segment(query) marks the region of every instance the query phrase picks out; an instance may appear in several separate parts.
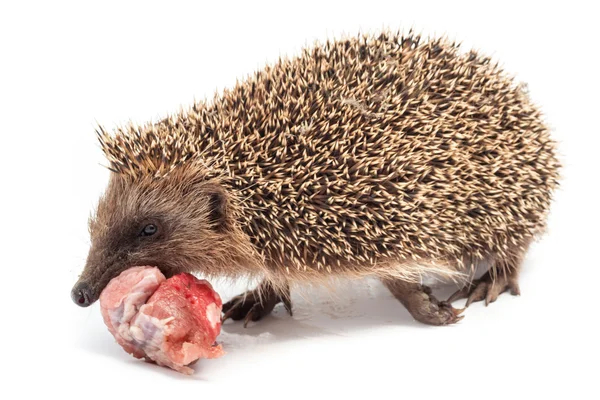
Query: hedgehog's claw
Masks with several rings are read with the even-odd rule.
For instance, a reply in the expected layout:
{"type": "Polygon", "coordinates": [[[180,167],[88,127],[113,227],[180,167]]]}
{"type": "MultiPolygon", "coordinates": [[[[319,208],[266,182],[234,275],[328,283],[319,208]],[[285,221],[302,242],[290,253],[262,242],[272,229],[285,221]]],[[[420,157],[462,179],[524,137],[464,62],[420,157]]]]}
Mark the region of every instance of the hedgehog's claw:
{"type": "MultiPolygon", "coordinates": [[[[224,314],[221,319],[222,323],[231,318],[233,318],[234,315],[238,310],[237,304],[231,301],[223,305],[223,310],[224,314]]],[[[236,319],[235,317],[234,320],[236,319]]]]}
{"type": "Polygon", "coordinates": [[[387,279],[382,281],[391,292],[407,309],[414,319],[420,322],[431,325],[447,325],[457,323],[465,317],[461,314],[465,309],[456,309],[448,302],[440,301],[432,294],[432,290],[427,286],[406,282],[399,280],[391,280],[387,279]]]}
{"type": "Polygon", "coordinates": [[[283,303],[285,308],[291,317],[292,316],[293,316],[292,306],[291,304],[291,300],[288,298],[283,298],[283,303]]]}
{"type": "Polygon", "coordinates": [[[451,295],[446,301],[451,304],[452,303],[458,300],[463,299],[468,297],[470,289],[470,285],[468,285],[460,289],[451,295]]]}
{"type": "Polygon", "coordinates": [[[284,295],[278,295],[268,283],[264,282],[257,289],[249,291],[241,295],[235,297],[223,305],[222,310],[225,314],[221,317],[223,322],[230,318],[236,321],[243,320],[243,326],[246,328],[250,321],[254,322],[259,320],[271,313],[274,308],[278,303],[282,302],[290,315],[292,315],[292,307],[289,292],[284,295]]]}
{"type": "Polygon", "coordinates": [[[255,319],[256,316],[257,318],[260,314],[257,309],[260,305],[260,303],[255,303],[252,307],[248,312],[244,319],[243,327],[246,328],[248,324],[251,320],[254,321],[258,319],[259,318],[255,319]]]}
{"type": "MultiPolygon", "coordinates": [[[[461,315],[465,308],[457,309],[453,307],[450,303],[443,301],[438,303],[438,307],[437,311],[428,316],[421,321],[429,324],[436,325],[447,325],[456,323],[460,321],[464,318],[464,315],[461,315]]],[[[434,303],[435,298],[431,299],[434,303]]]]}
{"type": "Polygon", "coordinates": [[[461,299],[468,298],[465,307],[469,307],[472,303],[485,300],[486,306],[495,301],[499,295],[509,290],[512,295],[520,295],[520,291],[516,272],[500,273],[493,279],[489,271],[480,278],[475,280],[468,285],[462,288],[450,296],[446,302],[451,303],[461,299]]]}

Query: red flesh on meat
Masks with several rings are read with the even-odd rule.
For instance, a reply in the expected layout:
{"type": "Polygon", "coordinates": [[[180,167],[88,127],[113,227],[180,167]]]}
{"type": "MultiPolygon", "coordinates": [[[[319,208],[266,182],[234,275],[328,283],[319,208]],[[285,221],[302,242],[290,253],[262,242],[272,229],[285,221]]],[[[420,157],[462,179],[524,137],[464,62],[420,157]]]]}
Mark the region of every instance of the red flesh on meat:
{"type": "Polygon", "coordinates": [[[187,366],[200,358],[215,358],[223,355],[223,349],[214,341],[220,332],[221,322],[220,318],[222,303],[219,296],[207,281],[198,279],[186,272],[166,279],[156,267],[134,267],[125,271],[111,281],[100,296],[101,311],[106,324],[118,343],[129,353],[138,358],[143,357],[186,374],[190,374],[194,371],[187,366]]]}

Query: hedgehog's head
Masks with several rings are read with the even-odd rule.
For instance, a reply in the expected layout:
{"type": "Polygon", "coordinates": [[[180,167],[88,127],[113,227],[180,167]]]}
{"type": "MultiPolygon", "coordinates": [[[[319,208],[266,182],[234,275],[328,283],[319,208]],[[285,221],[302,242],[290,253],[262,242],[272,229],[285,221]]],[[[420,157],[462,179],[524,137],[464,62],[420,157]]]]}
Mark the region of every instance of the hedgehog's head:
{"type": "Polygon", "coordinates": [[[90,219],[91,246],[84,271],[72,291],[73,302],[81,306],[88,306],[94,302],[111,279],[130,267],[144,265],[157,266],[167,277],[183,272],[198,271],[209,276],[232,274],[238,264],[252,257],[249,241],[238,226],[236,202],[220,178],[210,176],[202,163],[187,162],[160,176],[147,174],[133,176],[118,170],[112,173],[106,191],[100,200],[96,212],[90,219]]]}

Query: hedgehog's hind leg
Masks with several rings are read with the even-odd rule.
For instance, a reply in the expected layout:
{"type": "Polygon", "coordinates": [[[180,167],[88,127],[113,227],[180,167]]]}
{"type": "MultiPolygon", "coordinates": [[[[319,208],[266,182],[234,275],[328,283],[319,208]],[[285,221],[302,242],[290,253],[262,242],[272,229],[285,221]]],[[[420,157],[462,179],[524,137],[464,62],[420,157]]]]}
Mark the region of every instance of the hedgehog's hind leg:
{"type": "Polygon", "coordinates": [[[519,272],[525,252],[530,242],[526,242],[526,245],[517,247],[503,259],[495,261],[484,275],[479,278],[474,280],[448,298],[447,302],[451,303],[459,299],[467,298],[466,307],[475,302],[486,300],[485,301],[486,306],[495,301],[499,295],[507,291],[514,295],[520,295],[520,291],[518,283],[519,272]]]}
{"type": "Polygon", "coordinates": [[[251,321],[257,321],[271,313],[274,308],[278,303],[282,302],[290,315],[292,314],[289,286],[287,284],[282,288],[275,289],[269,281],[265,280],[255,289],[234,297],[228,302],[223,305],[222,310],[224,314],[222,318],[223,322],[230,318],[234,320],[244,320],[244,328],[251,321]]]}
{"type": "Polygon", "coordinates": [[[460,315],[463,310],[453,308],[451,304],[447,302],[440,302],[433,296],[430,288],[419,284],[406,282],[398,279],[388,278],[383,278],[382,282],[390,291],[406,308],[413,317],[420,322],[431,325],[445,325],[455,323],[461,320],[464,317],[460,315]]]}
{"type": "Polygon", "coordinates": [[[472,303],[484,300],[486,306],[495,301],[499,295],[510,290],[511,295],[520,295],[520,291],[518,283],[518,278],[519,266],[499,270],[493,265],[482,277],[473,281],[453,294],[446,302],[450,303],[467,297],[466,308],[472,303]]]}

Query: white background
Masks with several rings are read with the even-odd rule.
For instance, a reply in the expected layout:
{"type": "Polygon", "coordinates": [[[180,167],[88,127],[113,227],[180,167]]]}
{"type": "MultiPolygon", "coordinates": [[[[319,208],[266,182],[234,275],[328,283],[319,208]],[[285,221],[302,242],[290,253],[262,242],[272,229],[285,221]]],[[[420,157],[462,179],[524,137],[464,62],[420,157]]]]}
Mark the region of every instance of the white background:
{"type": "MultiPolygon", "coordinates": [[[[357,398],[528,398],[546,395],[599,399],[598,260],[598,162],[600,89],[598,71],[598,13],[587,3],[569,1],[560,6],[548,1],[536,5],[525,2],[364,2],[226,3],[208,2],[123,5],[106,1],[87,6],[82,2],[16,2],[0,5],[0,78],[1,246],[2,282],[0,398],[58,395],[61,399],[126,398],[357,398]],[[376,282],[343,283],[333,295],[318,289],[294,295],[296,315],[290,319],[281,309],[261,323],[245,330],[238,325],[225,325],[221,339],[228,354],[221,359],[201,361],[190,378],[131,358],[116,344],[101,321],[98,305],[83,310],[71,303],[69,292],[84,264],[88,246],[87,219],[108,177],[94,133],[96,122],[109,128],[127,121],[142,122],[154,120],[228,86],[281,55],[293,55],[312,40],[384,29],[407,29],[411,27],[426,34],[446,34],[501,61],[506,70],[528,84],[533,99],[541,106],[560,146],[564,178],[551,212],[548,234],[531,248],[522,273],[520,298],[504,295],[487,308],[480,303],[469,308],[463,321],[451,327],[429,327],[415,323],[401,306],[376,282]]],[[[234,286],[216,283],[224,300],[246,287],[243,281],[234,286]]]]}

